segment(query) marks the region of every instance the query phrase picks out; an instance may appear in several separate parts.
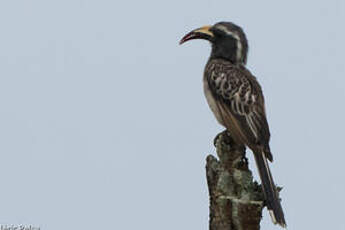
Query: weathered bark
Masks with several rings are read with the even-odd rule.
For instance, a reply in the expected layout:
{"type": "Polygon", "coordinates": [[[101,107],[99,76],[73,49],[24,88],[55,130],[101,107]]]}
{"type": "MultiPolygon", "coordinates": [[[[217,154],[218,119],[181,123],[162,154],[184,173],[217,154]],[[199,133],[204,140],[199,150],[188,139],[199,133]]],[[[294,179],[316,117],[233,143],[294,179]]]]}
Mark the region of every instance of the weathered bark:
{"type": "Polygon", "coordinates": [[[244,146],[240,146],[235,144],[226,131],[217,136],[215,143],[219,160],[210,154],[207,158],[206,168],[210,199],[210,211],[209,230],[260,230],[260,222],[264,205],[264,200],[261,188],[253,179],[251,171],[248,168],[248,164],[245,155],[245,150],[244,146]]]}

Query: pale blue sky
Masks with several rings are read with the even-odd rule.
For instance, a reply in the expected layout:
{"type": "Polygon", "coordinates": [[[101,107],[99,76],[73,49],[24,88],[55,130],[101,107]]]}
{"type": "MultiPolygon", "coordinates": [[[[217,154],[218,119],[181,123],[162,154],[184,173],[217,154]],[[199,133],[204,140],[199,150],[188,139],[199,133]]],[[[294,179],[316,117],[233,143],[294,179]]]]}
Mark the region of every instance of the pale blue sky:
{"type": "MultiPolygon", "coordinates": [[[[345,2],[340,0],[320,1],[241,1],[223,0],[159,1],[61,0],[57,1],[37,0],[2,0],[0,4],[0,166],[0,224],[32,224],[48,230],[97,229],[208,229],[208,196],[204,169],[206,154],[214,152],[213,137],[223,129],[217,124],[204,99],[201,78],[211,47],[204,41],[194,41],[178,47],[179,38],[192,29],[221,21],[232,21],[242,26],[248,37],[250,48],[248,67],[258,78],[264,90],[272,135],[271,147],[275,160],[272,168],[276,183],[284,187],[282,198],[289,229],[345,229],[345,220],[344,144],[345,50],[345,2]]],[[[262,230],[280,229],[273,225],[265,211],[262,230]]]]}

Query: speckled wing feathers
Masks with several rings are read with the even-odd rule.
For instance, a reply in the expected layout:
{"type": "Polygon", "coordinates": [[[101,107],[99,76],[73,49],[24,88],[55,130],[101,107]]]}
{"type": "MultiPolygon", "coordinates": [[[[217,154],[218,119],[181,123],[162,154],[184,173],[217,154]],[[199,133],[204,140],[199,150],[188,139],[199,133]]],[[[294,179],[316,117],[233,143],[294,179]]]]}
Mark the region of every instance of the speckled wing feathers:
{"type": "MultiPolygon", "coordinates": [[[[247,70],[243,67],[236,66],[227,61],[220,59],[214,59],[209,61],[206,67],[205,74],[210,89],[218,104],[219,110],[224,118],[224,124],[230,131],[233,130],[245,144],[251,147],[260,146],[267,147],[270,135],[265,113],[264,102],[261,88],[254,76],[247,70]]],[[[270,160],[271,156],[267,156],[270,160]]]]}

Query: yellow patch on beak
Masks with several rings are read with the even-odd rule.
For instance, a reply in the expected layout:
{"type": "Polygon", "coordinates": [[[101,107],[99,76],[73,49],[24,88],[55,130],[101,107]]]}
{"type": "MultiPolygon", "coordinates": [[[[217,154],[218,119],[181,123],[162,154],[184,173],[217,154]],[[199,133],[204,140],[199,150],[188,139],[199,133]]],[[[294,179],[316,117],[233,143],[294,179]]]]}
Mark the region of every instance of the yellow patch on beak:
{"type": "Polygon", "coordinates": [[[208,26],[204,26],[193,31],[193,32],[206,34],[212,37],[214,36],[212,32],[209,30],[212,26],[206,25],[208,26]]]}

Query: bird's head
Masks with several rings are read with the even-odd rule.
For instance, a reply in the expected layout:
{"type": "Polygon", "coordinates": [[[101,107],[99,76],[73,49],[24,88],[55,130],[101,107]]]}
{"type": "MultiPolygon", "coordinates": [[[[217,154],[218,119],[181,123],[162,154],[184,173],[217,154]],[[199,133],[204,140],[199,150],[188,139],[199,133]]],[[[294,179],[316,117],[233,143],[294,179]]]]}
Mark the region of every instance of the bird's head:
{"type": "Polygon", "coordinates": [[[181,40],[180,43],[181,44],[193,39],[203,39],[207,40],[211,42],[212,46],[211,58],[221,58],[230,61],[235,64],[241,64],[245,65],[247,60],[248,45],[247,40],[242,28],[230,22],[220,22],[212,26],[204,26],[200,28],[194,30],[185,35],[181,40]]]}

